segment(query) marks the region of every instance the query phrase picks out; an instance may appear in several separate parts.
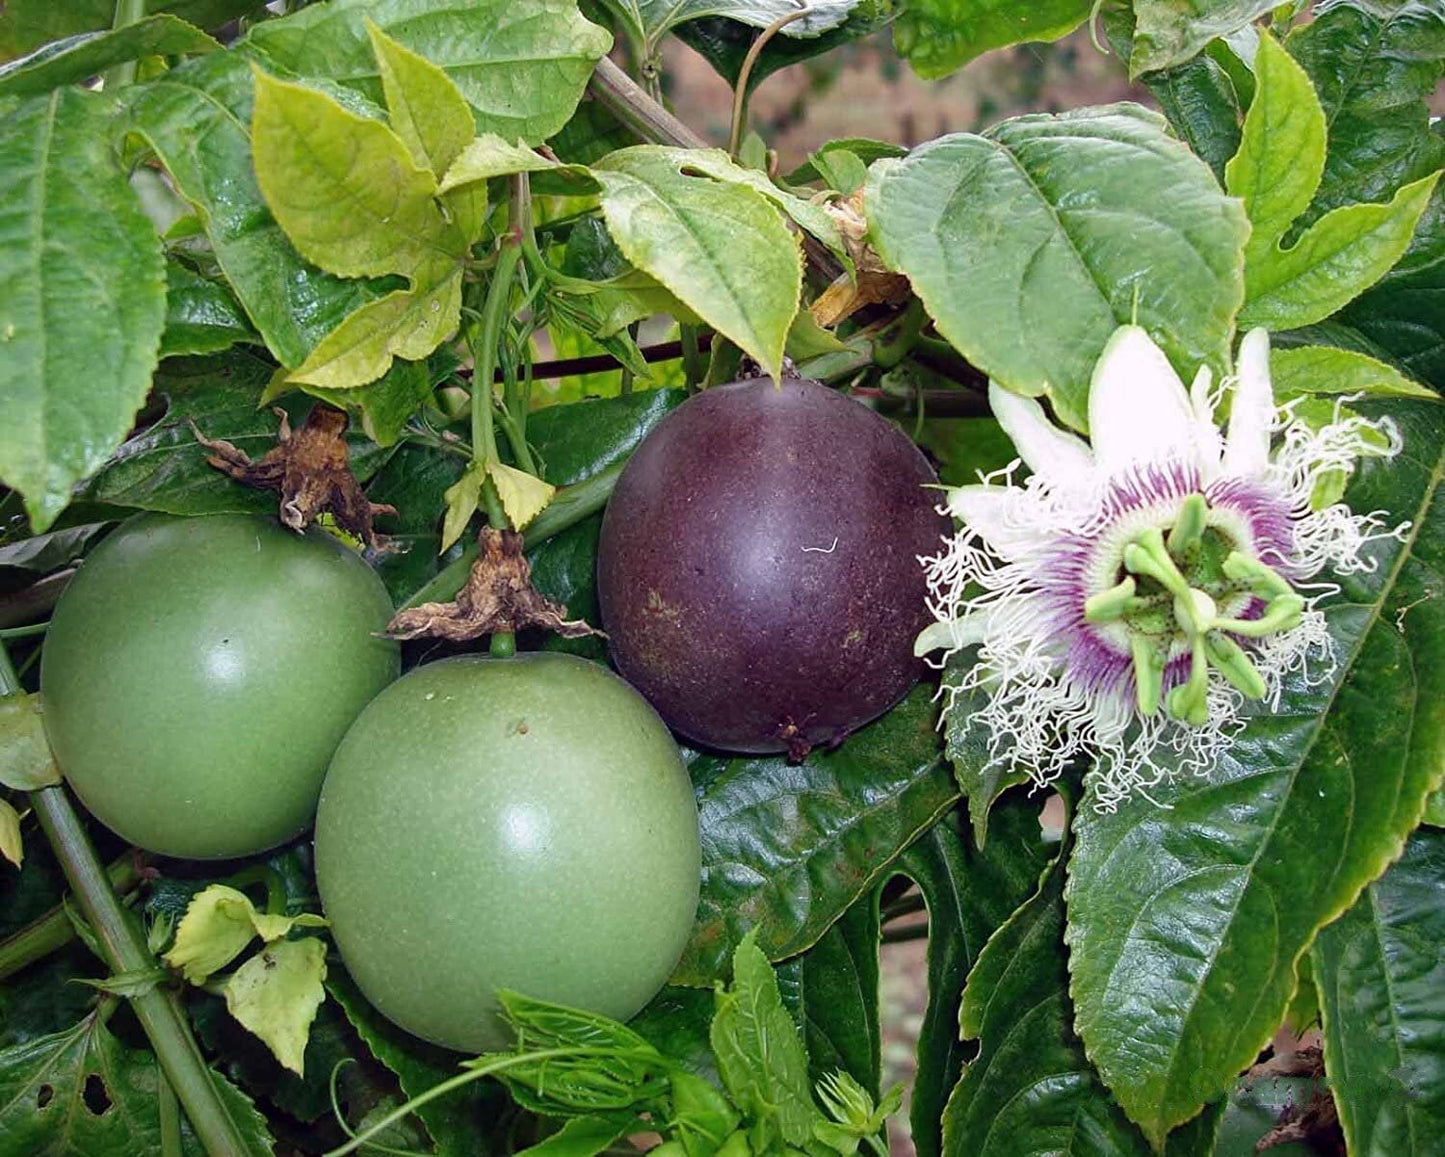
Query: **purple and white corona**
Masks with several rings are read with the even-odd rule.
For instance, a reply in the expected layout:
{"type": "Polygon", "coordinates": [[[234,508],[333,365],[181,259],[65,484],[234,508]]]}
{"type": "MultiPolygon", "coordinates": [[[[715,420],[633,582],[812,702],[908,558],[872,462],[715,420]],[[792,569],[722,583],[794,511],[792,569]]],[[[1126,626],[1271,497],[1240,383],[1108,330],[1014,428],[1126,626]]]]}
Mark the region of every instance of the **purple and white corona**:
{"type": "Polygon", "coordinates": [[[990,386],[992,409],[1031,473],[1021,485],[1013,482],[1014,469],[948,492],[946,508],[963,526],[939,556],[924,559],[936,622],[917,639],[919,655],[978,647],[976,660],[949,684],[947,710],[969,708],[969,727],[982,728],[992,763],[1045,786],[1075,759],[1093,761],[1090,789],[1096,807],[1108,810],[1174,772],[1205,772],[1241,725],[1248,702],[1277,708],[1286,677],[1325,680],[1335,671],[1334,647],[1319,603],[1337,588],[1316,578],[1327,567],[1337,574],[1373,569],[1364,544],[1399,529],[1319,496],[1363,455],[1394,454],[1400,447],[1395,428],[1336,408],[1330,421],[1310,423],[1275,402],[1269,379],[1269,335],[1258,329],[1243,338],[1226,434],[1215,423],[1216,394],[1208,367],[1201,367],[1188,391],[1146,331],[1132,324],[1115,331],[1094,370],[1089,397],[1090,443],[1053,425],[1037,402],[990,386]]]}

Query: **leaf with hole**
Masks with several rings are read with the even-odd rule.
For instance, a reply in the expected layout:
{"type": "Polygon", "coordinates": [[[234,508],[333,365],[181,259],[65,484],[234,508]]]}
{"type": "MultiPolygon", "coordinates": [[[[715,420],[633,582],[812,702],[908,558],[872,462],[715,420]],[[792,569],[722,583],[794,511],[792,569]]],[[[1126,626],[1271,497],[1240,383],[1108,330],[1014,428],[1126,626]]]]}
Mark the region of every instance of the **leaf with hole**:
{"type": "Polygon", "coordinates": [[[303,1059],[310,1027],[324,996],[323,982],[326,974],[326,945],[315,936],[291,940],[281,939],[271,942],[247,960],[226,980],[224,993],[228,1008],[235,1019],[262,1040],[284,1067],[299,1075],[303,1075],[303,1059]]]}
{"type": "Polygon", "coordinates": [[[1207,166],[1166,133],[1163,119],[1134,105],[1117,105],[1053,116],[1024,116],[1004,122],[982,135],[954,134],[920,146],[903,159],[874,162],[865,192],[870,237],[888,266],[907,275],[944,338],[1003,387],[1032,396],[1047,392],[1065,422],[1083,429],[1092,368],[1117,326],[1137,318],[1188,381],[1200,365],[1227,366],[1235,313],[1243,299],[1242,250],[1248,227],[1238,203],[1224,196],[1207,166]]]}
{"type": "Polygon", "coordinates": [[[1445,508],[1438,493],[1445,468],[1445,412],[1439,403],[1392,399],[1356,403],[1365,416],[1392,418],[1404,439],[1400,457],[1362,461],[1346,497],[1352,509],[1378,512],[1385,527],[1404,526],[1399,540],[1385,536],[1368,547],[1373,570],[1337,578],[1342,593],[1322,604],[1335,653],[1334,665],[1291,680],[1274,711],[1263,705],[1204,776],[1183,773],[1109,814],[1080,810],[1069,884],[1069,963],[1078,1029],[1098,1070],[1129,1115],[1156,1141],[1225,1091],[1276,1032],[1295,987],[1295,965],[1320,928],[1344,912],[1399,853],[1445,767],[1445,670],[1433,657],[1445,620],[1445,508]]]}

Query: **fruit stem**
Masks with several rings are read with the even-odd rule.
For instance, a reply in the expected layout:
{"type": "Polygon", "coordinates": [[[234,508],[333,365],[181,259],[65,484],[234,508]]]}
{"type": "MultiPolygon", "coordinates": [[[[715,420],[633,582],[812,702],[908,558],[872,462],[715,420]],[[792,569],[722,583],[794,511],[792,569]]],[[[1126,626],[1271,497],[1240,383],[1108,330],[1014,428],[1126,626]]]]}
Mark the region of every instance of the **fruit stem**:
{"type": "MultiPolygon", "coordinates": [[[[116,974],[158,967],[133,916],[123,907],[63,786],[53,785],[30,793],[30,802],[79,903],[82,914],[96,934],[109,968],[116,974]]],[[[174,993],[162,987],[131,998],[132,1006],[154,1050],[166,1079],[170,1082],[210,1157],[251,1157],[251,1153],[220,1095],[174,993]]],[[[16,694],[22,689],[4,647],[0,641],[0,695],[16,694]]]]}
{"type": "MultiPolygon", "coordinates": [[[[75,928],[62,906],[58,905],[0,943],[0,982],[76,939],[75,928]]],[[[110,864],[105,871],[116,893],[126,893],[135,886],[139,879],[135,849],[131,849],[110,864]]]]}

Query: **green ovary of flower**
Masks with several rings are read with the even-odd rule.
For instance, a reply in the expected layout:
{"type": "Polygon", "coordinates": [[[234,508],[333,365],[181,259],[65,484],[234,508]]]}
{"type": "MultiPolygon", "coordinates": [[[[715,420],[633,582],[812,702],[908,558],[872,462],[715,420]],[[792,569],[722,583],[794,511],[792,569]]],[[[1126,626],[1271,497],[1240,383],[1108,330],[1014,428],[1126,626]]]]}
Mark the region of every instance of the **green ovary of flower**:
{"type": "Polygon", "coordinates": [[[1305,602],[1281,575],[1250,554],[1241,551],[1225,532],[1210,523],[1210,510],[1204,495],[1195,493],[1182,502],[1167,536],[1159,527],[1144,530],[1123,547],[1119,583],[1085,601],[1085,619],[1093,624],[1116,624],[1127,633],[1140,712],[1152,716],[1162,701],[1170,717],[1198,727],[1208,722],[1208,669],[1212,666],[1245,697],[1258,700],[1266,694],[1266,681],[1234,637],[1259,638],[1298,627],[1305,602]],[[1164,695],[1163,683],[1167,664],[1173,653],[1190,654],[1190,677],[1164,695]],[[1247,595],[1265,600],[1264,612],[1256,619],[1221,616],[1219,606],[1237,605],[1247,595]]]}

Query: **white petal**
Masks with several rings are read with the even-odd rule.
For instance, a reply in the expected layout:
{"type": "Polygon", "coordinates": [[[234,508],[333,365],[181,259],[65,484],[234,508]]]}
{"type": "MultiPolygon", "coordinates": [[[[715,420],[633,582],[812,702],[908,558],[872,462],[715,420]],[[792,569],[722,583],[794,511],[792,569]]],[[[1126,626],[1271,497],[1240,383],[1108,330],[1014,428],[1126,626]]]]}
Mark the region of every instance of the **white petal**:
{"type": "Polygon", "coordinates": [[[1051,529],[1043,508],[1033,495],[1017,487],[984,485],[971,485],[949,490],[948,510],[982,538],[992,551],[1006,561],[1012,561],[1038,545],[1051,529]]]}
{"type": "Polygon", "coordinates": [[[1054,425],[1037,401],[1008,391],[991,382],[989,388],[989,400],[993,415],[1013,442],[1019,454],[1032,472],[1051,485],[1062,487],[1084,486],[1088,483],[1094,468],[1093,455],[1084,441],[1054,425]]]}
{"type": "Polygon", "coordinates": [[[1092,377],[1089,400],[1089,421],[1094,454],[1101,474],[1109,478],[1134,466],[1168,460],[1192,465],[1197,462],[1193,408],[1183,385],[1164,354],[1141,327],[1130,325],[1118,328],[1103,351],[1092,377]]]}
{"type": "Polygon", "coordinates": [[[1223,445],[1219,430],[1214,420],[1211,392],[1213,380],[1212,372],[1206,364],[1199,368],[1190,390],[1190,401],[1194,412],[1195,444],[1202,482],[1207,483],[1219,476],[1223,445]]]}
{"type": "Polygon", "coordinates": [[[1224,474],[1232,476],[1249,476],[1261,474],[1268,465],[1271,427],[1275,416],[1275,407],[1269,371],[1269,340],[1267,331],[1257,327],[1245,336],[1240,348],[1237,382],[1234,393],[1223,462],[1224,474]]]}
{"type": "Polygon", "coordinates": [[[975,613],[953,620],[933,623],[922,631],[915,641],[914,654],[920,658],[932,651],[942,649],[952,651],[982,642],[985,634],[986,616],[975,613]]]}

